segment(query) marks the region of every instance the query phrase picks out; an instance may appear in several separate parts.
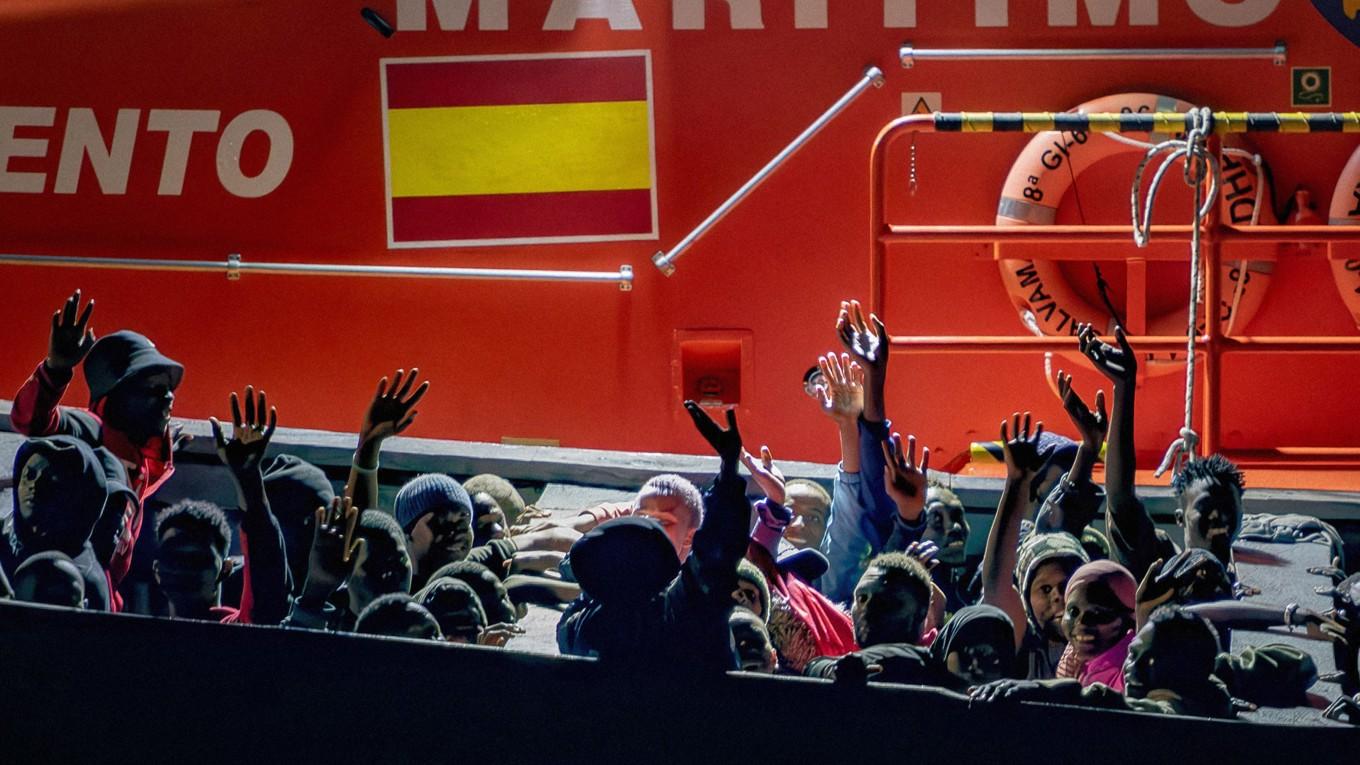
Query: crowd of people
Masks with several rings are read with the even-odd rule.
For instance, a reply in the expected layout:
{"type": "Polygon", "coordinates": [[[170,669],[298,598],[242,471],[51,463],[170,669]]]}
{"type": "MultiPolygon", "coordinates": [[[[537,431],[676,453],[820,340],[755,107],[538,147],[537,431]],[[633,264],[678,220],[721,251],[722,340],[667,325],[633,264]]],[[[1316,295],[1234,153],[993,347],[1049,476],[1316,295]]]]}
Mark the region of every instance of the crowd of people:
{"type": "Polygon", "coordinates": [[[1291,603],[1266,603],[1238,573],[1232,545],[1243,523],[1244,475],[1222,456],[1191,457],[1173,477],[1179,541],[1157,528],[1135,489],[1134,412],[1138,356],[1119,328],[1108,344],[1088,325],[1078,331],[1081,352],[1111,385],[1087,401],[1064,373],[1057,384],[1077,440],[1054,435],[1025,411],[1007,416],[997,428],[1006,481],[979,560],[967,554],[971,528],[961,499],[930,475],[930,452],[896,432],[886,413],[887,331],[855,301],[843,303],[835,327],[842,349],[824,354],[805,379],[807,394],[837,429],[842,459],[830,491],[813,480],[785,480],[767,446],[751,451],[730,408],[718,420],[693,401],[684,403],[694,425],[719,458],[719,471],[704,489],[675,474],[651,477],[632,501],[585,508],[570,518],[537,510],[501,477],[423,474],[403,484],[389,508],[380,503],[378,473],[383,442],[411,427],[430,385],[415,368],[382,378],[364,414],[347,483],[338,494],[321,468],[270,449],[278,418],[265,393],[249,386],[229,396],[230,423],[210,420],[217,454],[236,488],[238,506],[231,514],[208,500],[183,499],[145,517],[172,472],[179,435],[170,414],[184,368],[139,333],[124,330],[96,338],[90,324],[94,306],[76,291],[53,316],[47,355],[16,394],[10,421],[25,440],[14,457],[13,504],[0,545],[0,597],[69,608],[129,611],[120,590],[145,527],[156,541],[151,569],[168,617],[500,646],[525,632],[519,623],[531,605],[560,610],[555,639],[562,654],[701,673],[734,670],[819,677],[850,685],[870,681],[932,686],[964,694],[977,705],[1040,700],[1117,709],[1226,718],[1249,706],[1322,706],[1324,694],[1309,694],[1320,675],[1311,655],[1281,642],[1233,650],[1230,631],[1278,626],[1333,645],[1342,673],[1335,713],[1360,722],[1355,657],[1360,628],[1354,609],[1322,613],[1291,603]],[[78,366],[90,391],[88,407],[62,402],[78,366]],[[1104,453],[1104,486],[1092,482],[1092,469],[1104,453]],[[752,501],[743,466],[760,491],[752,501]]]}

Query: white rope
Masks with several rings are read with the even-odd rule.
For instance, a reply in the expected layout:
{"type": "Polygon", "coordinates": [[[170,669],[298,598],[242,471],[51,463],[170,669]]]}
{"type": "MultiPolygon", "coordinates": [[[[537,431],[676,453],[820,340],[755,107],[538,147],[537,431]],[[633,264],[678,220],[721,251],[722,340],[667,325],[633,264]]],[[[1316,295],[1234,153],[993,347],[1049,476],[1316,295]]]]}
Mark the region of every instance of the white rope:
{"type": "MultiPolygon", "coordinates": [[[[1260,154],[1233,147],[1223,147],[1222,154],[1247,159],[1254,165],[1256,184],[1254,203],[1250,225],[1258,225],[1264,197],[1265,183],[1263,172],[1263,160],[1260,154]]],[[[1223,334],[1231,334],[1237,319],[1239,305],[1244,293],[1248,275],[1247,260],[1234,261],[1239,274],[1233,293],[1228,322],[1223,334]]],[[[1098,133],[1103,136],[1118,143],[1147,150],[1154,148],[1154,144],[1125,136],[1119,133],[1098,133]]]]}
{"type": "Polygon", "coordinates": [[[1187,350],[1184,423],[1176,440],[1172,442],[1155,474],[1158,478],[1171,468],[1178,469],[1196,453],[1200,438],[1193,428],[1193,411],[1197,361],[1195,351],[1198,309],[1203,300],[1202,230],[1204,218],[1217,202],[1220,169],[1216,159],[1206,148],[1205,140],[1212,127],[1212,113],[1206,107],[1190,111],[1192,126],[1185,139],[1164,141],[1149,147],[1135,174],[1131,192],[1131,206],[1134,240],[1138,247],[1146,247],[1150,240],[1151,221],[1156,195],[1168,169],[1179,159],[1184,159],[1183,179],[1194,190],[1191,247],[1190,291],[1187,314],[1186,346],[1187,350]],[[1144,207],[1141,191],[1143,173],[1157,155],[1169,152],[1155,173],[1148,191],[1144,207]]]}

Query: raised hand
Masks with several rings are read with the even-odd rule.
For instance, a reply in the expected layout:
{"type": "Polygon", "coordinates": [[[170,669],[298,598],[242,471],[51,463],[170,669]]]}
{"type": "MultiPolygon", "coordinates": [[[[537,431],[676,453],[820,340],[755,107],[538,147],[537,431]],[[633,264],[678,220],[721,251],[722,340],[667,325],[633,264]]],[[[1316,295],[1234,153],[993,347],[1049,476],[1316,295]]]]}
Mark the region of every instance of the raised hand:
{"type": "Polygon", "coordinates": [[[377,390],[365,416],[360,433],[360,442],[364,443],[380,440],[402,433],[412,424],[417,414],[414,408],[429,388],[430,383],[425,381],[412,391],[419,374],[419,368],[412,368],[408,375],[401,368],[395,372],[389,386],[389,378],[384,377],[379,381],[377,390]]]}
{"type": "Polygon", "coordinates": [[[858,301],[853,300],[848,302],[842,302],[836,325],[836,331],[846,349],[866,366],[879,371],[885,370],[888,362],[888,337],[885,327],[876,315],[871,314],[866,321],[861,305],[858,301]]]}
{"type": "Polygon", "coordinates": [[[755,481],[765,495],[773,502],[782,506],[786,500],[785,487],[786,480],[781,470],[773,464],[772,454],[768,446],[762,446],[759,462],[748,450],[742,449],[741,454],[741,461],[751,472],[755,481]]]}
{"type": "Polygon", "coordinates": [[[1043,422],[1037,422],[1031,433],[1031,414],[1015,412],[1013,416],[1013,425],[1004,419],[1000,427],[1000,435],[1009,479],[1033,478],[1043,465],[1038,450],[1038,443],[1043,431],[1043,422]],[[1014,438],[1010,437],[1013,430],[1014,438]]]}
{"type": "Polygon", "coordinates": [[[899,433],[893,433],[890,439],[881,443],[885,457],[884,480],[886,491],[897,506],[899,515],[907,522],[914,523],[918,520],[924,508],[928,481],[927,475],[930,453],[928,448],[921,448],[919,465],[916,460],[917,444],[915,435],[909,435],[905,450],[899,433]]]}
{"type": "Polygon", "coordinates": [[[903,551],[909,556],[915,558],[928,571],[939,565],[937,557],[939,550],[938,545],[930,541],[917,541],[912,543],[903,551]]]}
{"type": "Polygon", "coordinates": [[[233,391],[230,398],[232,417],[232,436],[230,440],[225,438],[220,422],[214,417],[209,418],[219,459],[236,474],[259,469],[276,427],[277,417],[275,408],[267,406],[265,392],[261,390],[257,396],[252,386],[247,385],[244,393],[245,401],[244,418],[237,394],[233,391]]]}
{"type": "Polygon", "coordinates": [[[864,371],[858,362],[852,361],[849,354],[840,354],[828,353],[817,360],[825,383],[818,388],[821,398],[821,406],[823,413],[839,423],[855,424],[864,410],[864,371]]]}
{"type": "Polygon", "coordinates": [[[525,628],[513,623],[498,623],[487,627],[476,639],[478,645],[497,647],[502,647],[511,639],[525,634],[525,628]]]}
{"type": "Polygon", "coordinates": [[[1135,609],[1136,629],[1140,630],[1147,622],[1151,614],[1159,607],[1169,602],[1175,594],[1175,582],[1170,580],[1158,583],[1158,578],[1165,564],[1165,560],[1160,558],[1151,564],[1137,588],[1135,598],[1135,609]]]}
{"type": "Polygon", "coordinates": [[[726,410],[728,429],[722,429],[695,401],[687,400],[684,405],[695,424],[696,428],[723,461],[725,467],[729,466],[733,470],[740,459],[743,449],[734,409],[726,410]]]}
{"type": "Polygon", "coordinates": [[[89,324],[95,301],[91,299],[77,317],[81,296],[80,290],[76,290],[67,300],[62,308],[53,313],[48,352],[45,363],[49,370],[60,372],[69,372],[83,360],[95,342],[95,335],[89,324]]]}
{"type": "Polygon", "coordinates": [[[1103,390],[1097,390],[1095,397],[1095,412],[1091,410],[1076,392],[1072,385],[1072,376],[1060,370],[1057,377],[1057,384],[1064,408],[1081,435],[1084,444],[1098,454],[1109,428],[1109,419],[1103,390]]]}
{"type": "Polygon", "coordinates": [[[1117,385],[1128,385],[1134,383],[1137,375],[1137,359],[1121,327],[1116,327],[1114,334],[1118,347],[1112,346],[1100,340],[1094,328],[1089,324],[1081,324],[1078,329],[1079,346],[1081,353],[1091,360],[1095,368],[1117,385]]]}
{"type": "Polygon", "coordinates": [[[336,496],[328,508],[317,508],[314,538],[309,558],[307,578],[304,589],[304,596],[323,601],[329,598],[349,576],[365,543],[362,538],[355,539],[354,532],[360,512],[347,497],[336,496]]]}

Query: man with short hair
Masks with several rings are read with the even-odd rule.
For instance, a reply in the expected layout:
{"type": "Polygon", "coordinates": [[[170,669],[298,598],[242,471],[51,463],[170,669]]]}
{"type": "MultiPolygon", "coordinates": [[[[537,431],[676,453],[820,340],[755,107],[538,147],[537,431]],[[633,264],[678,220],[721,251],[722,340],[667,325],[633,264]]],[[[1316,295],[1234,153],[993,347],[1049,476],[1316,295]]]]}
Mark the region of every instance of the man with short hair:
{"type": "Polygon", "coordinates": [[[823,657],[808,663],[804,675],[843,681],[849,680],[852,673],[861,675],[869,667],[880,667],[881,672],[873,676],[874,681],[909,684],[941,685],[949,683],[947,670],[930,656],[929,650],[921,646],[932,590],[930,575],[916,558],[903,552],[882,553],[871,560],[854,591],[851,616],[860,650],[841,658],[823,657]]]}
{"type": "Polygon", "coordinates": [[[156,518],[157,553],[152,565],[155,580],[168,601],[169,618],[218,621],[225,623],[245,621],[238,610],[220,605],[220,585],[232,571],[233,564],[228,555],[231,531],[224,513],[216,504],[194,500],[183,500],[162,511],[156,518]]]}
{"type": "Polygon", "coordinates": [[[359,634],[429,640],[441,640],[442,636],[439,624],[431,613],[405,593],[390,593],[377,598],[367,605],[356,621],[354,632],[359,634]]]}
{"type": "Polygon", "coordinates": [[[105,446],[122,461],[138,502],[127,502],[117,543],[107,556],[99,554],[107,572],[111,611],[121,610],[122,600],[116,589],[128,572],[143,520],[142,505],[173,475],[173,438],[169,422],[175,393],[183,377],[183,366],[162,354],[145,336],[125,329],[96,340],[89,323],[94,304],[91,300],[81,312],[78,289],[53,316],[47,356],[16,394],[10,419],[14,430],[28,436],[72,435],[93,446],[105,446]],[[91,396],[88,410],[59,406],[76,366],[81,365],[91,396]]]}

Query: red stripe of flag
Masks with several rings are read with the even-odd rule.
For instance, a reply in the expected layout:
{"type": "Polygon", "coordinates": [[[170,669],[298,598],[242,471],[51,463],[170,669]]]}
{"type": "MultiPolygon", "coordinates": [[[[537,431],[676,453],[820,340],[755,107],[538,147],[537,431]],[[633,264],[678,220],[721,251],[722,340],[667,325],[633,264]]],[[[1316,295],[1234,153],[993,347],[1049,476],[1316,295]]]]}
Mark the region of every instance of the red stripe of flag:
{"type": "Polygon", "coordinates": [[[489,239],[624,235],[646,235],[652,232],[651,190],[647,189],[630,190],[432,197],[400,197],[392,200],[393,242],[424,242],[489,239]]]}
{"type": "Polygon", "coordinates": [[[390,62],[386,64],[387,109],[554,103],[575,103],[621,101],[644,101],[648,98],[645,59],[642,55],[600,57],[406,63],[390,62]]]}

